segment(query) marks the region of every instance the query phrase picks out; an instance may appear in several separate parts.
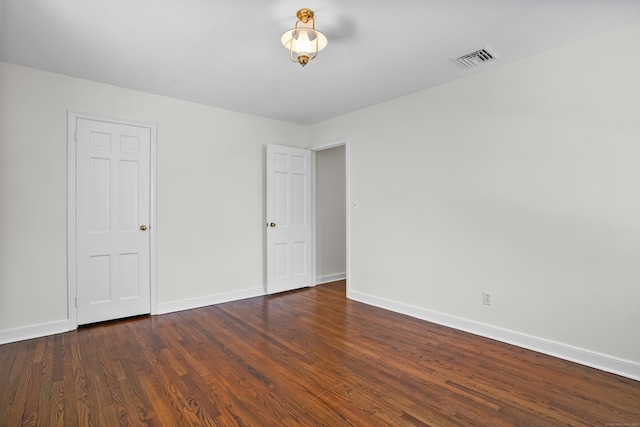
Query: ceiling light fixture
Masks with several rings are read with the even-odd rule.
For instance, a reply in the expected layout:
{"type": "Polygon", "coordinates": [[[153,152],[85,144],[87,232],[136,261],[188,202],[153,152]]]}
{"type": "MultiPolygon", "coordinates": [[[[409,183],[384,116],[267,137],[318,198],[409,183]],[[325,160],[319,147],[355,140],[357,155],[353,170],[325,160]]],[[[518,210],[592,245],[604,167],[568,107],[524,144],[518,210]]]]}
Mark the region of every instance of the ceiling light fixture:
{"type": "Polygon", "coordinates": [[[282,35],[281,40],[282,45],[290,51],[290,61],[299,63],[304,67],[308,62],[316,57],[317,53],[327,46],[328,41],[325,35],[315,29],[314,11],[304,8],[297,11],[296,15],[298,19],[293,29],[289,30],[282,35]]]}

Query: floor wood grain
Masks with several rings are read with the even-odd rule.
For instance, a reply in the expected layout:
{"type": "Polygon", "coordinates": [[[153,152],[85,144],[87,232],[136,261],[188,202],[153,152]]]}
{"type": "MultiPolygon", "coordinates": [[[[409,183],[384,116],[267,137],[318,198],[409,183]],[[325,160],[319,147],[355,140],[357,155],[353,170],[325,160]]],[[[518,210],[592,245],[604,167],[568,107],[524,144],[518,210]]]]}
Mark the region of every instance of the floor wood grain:
{"type": "Polygon", "coordinates": [[[0,346],[0,426],[367,426],[640,426],[640,382],[347,300],[345,296],[345,282],[341,281],[312,288],[159,316],[134,318],[84,327],[72,332],[0,346]]]}

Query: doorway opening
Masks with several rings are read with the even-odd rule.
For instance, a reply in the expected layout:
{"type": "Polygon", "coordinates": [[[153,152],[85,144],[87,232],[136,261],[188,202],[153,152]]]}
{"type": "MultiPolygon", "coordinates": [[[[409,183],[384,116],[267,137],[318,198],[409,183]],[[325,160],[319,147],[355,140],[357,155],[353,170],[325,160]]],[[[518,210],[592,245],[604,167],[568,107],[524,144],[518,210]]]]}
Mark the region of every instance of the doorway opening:
{"type": "Polygon", "coordinates": [[[344,139],[330,143],[314,146],[310,148],[313,153],[314,187],[314,240],[314,284],[318,285],[341,280],[347,280],[347,294],[349,287],[348,279],[349,273],[349,185],[348,140],[344,139]]]}

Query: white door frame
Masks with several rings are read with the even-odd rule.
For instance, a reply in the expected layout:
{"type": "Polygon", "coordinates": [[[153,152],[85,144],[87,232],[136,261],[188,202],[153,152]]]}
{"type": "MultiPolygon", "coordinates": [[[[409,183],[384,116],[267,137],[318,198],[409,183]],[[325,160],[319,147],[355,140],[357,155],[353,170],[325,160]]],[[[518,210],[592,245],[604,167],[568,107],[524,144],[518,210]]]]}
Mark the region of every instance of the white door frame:
{"type": "Polygon", "coordinates": [[[76,242],[76,156],[77,144],[76,137],[77,119],[84,119],[149,128],[151,134],[150,155],[150,221],[148,231],[150,235],[150,300],[151,314],[157,314],[157,294],[156,221],[156,152],[157,124],[139,122],[89,114],[80,112],[68,111],[68,160],[67,167],[68,177],[67,200],[68,204],[67,209],[68,279],[68,313],[69,331],[78,327],[76,301],[77,290],[76,257],[77,253],[76,242]]]}
{"type": "Polygon", "coordinates": [[[350,251],[350,224],[351,220],[350,185],[350,142],[349,138],[342,138],[337,140],[308,147],[312,154],[312,177],[313,181],[312,190],[312,222],[313,226],[312,231],[313,250],[312,259],[312,269],[313,285],[317,284],[316,265],[316,199],[316,152],[341,146],[345,146],[345,159],[346,211],[346,268],[347,298],[350,293],[350,266],[351,262],[350,251]]]}

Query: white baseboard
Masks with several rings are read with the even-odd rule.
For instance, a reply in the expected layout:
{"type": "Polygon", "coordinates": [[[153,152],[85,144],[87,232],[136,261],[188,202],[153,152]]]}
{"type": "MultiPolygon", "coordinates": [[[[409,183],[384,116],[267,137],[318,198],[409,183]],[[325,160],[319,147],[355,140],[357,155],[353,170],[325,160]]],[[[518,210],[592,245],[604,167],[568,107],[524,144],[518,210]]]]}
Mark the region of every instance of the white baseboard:
{"type": "MultiPolygon", "coordinates": [[[[612,356],[573,346],[457,317],[373,296],[355,291],[348,291],[348,298],[367,304],[485,337],[577,363],[640,381],[640,364],[612,356]]],[[[163,314],[260,296],[264,295],[264,289],[260,287],[241,291],[161,304],[157,305],[156,314],[163,314]]],[[[59,321],[0,331],[0,344],[4,344],[67,332],[74,329],[67,319],[59,321]]],[[[332,275],[317,278],[319,284],[344,279],[344,275],[332,275]]]]}
{"type": "MultiPolygon", "coordinates": [[[[260,287],[241,291],[173,302],[161,304],[158,304],[153,312],[154,315],[163,314],[196,308],[264,295],[264,288],[260,287]]],[[[0,331],[0,345],[30,339],[67,332],[76,329],[72,325],[70,320],[59,321],[0,331]]]]}
{"type": "Polygon", "coordinates": [[[389,300],[354,291],[348,291],[348,298],[367,304],[420,319],[467,332],[559,358],[640,381],[640,364],[635,362],[577,347],[485,324],[389,300]]]}
{"type": "Polygon", "coordinates": [[[315,282],[316,285],[318,285],[332,282],[346,279],[346,273],[340,273],[336,274],[321,276],[317,276],[315,282]]]}
{"type": "Polygon", "coordinates": [[[0,344],[4,344],[14,342],[37,338],[44,336],[57,334],[67,332],[73,329],[71,326],[70,321],[65,319],[63,320],[13,329],[0,331],[0,344]]]}
{"type": "Polygon", "coordinates": [[[227,302],[240,300],[265,295],[265,291],[263,287],[258,287],[240,291],[214,295],[166,303],[157,304],[154,314],[164,314],[208,306],[227,302]]]}

